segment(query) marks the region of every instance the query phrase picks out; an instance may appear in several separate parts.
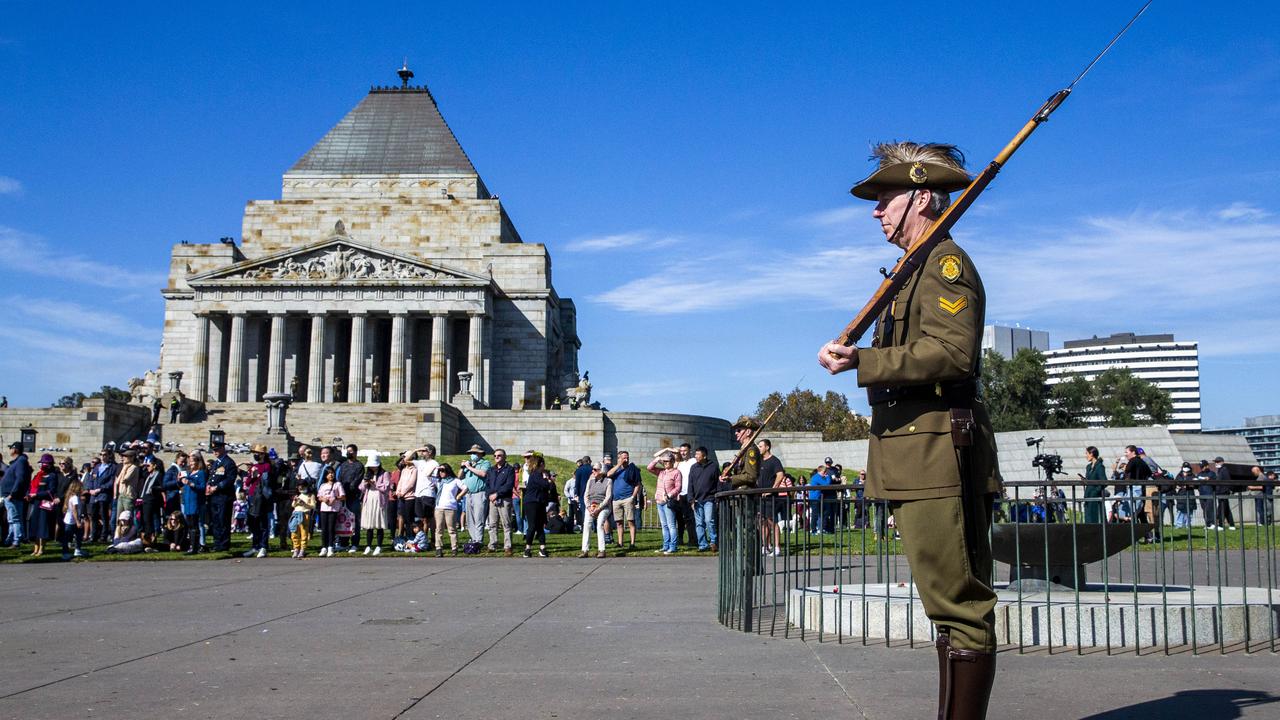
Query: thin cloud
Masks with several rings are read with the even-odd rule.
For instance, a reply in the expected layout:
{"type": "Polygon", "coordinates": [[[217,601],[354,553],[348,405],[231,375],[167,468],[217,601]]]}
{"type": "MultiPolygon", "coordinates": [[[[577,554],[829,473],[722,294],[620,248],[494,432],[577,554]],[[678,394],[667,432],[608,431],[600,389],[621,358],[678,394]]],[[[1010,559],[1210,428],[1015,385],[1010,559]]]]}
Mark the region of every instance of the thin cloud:
{"type": "Polygon", "coordinates": [[[630,232],[588,237],[572,241],[566,245],[566,250],[576,252],[589,252],[615,250],[632,247],[643,246],[649,248],[669,246],[678,242],[679,238],[672,236],[661,236],[649,231],[640,230],[630,232]]]}
{"type": "Polygon", "coordinates": [[[20,195],[23,191],[23,186],[21,182],[11,177],[5,176],[0,176],[0,195],[20,195]]]}
{"type": "Polygon", "coordinates": [[[1244,202],[1235,202],[1230,205],[1218,211],[1216,214],[1219,219],[1230,221],[1233,220],[1261,220],[1270,214],[1259,208],[1244,202]]]}
{"type": "Polygon", "coordinates": [[[76,303],[35,297],[11,297],[0,297],[0,305],[11,307],[21,307],[25,319],[24,326],[56,328],[59,333],[70,331],[69,336],[82,337],[86,334],[92,337],[110,337],[158,346],[160,335],[158,328],[145,326],[127,317],[76,303]]]}
{"type": "Polygon", "coordinates": [[[166,274],[111,265],[94,260],[75,253],[61,253],[50,247],[46,241],[39,237],[10,227],[0,226],[0,256],[4,257],[9,268],[18,272],[45,275],[54,272],[71,282],[120,289],[126,286],[142,286],[149,285],[157,289],[163,287],[167,281],[166,274]]]}

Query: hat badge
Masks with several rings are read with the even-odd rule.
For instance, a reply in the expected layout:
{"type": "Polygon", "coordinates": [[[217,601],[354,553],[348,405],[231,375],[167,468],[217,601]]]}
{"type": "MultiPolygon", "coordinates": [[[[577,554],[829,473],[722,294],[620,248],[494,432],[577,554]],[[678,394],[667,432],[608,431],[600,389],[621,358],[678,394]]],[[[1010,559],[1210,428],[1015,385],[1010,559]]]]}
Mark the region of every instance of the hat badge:
{"type": "Polygon", "coordinates": [[[927,171],[924,165],[920,162],[914,162],[911,166],[908,172],[908,176],[911,181],[916,184],[924,184],[927,180],[927,171]]]}

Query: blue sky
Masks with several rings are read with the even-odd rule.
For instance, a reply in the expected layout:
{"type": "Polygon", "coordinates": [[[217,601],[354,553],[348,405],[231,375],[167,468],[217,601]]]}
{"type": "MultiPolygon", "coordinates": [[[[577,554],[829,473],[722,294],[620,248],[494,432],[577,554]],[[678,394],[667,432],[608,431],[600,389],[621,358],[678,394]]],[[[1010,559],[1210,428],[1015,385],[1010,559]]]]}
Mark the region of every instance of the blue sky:
{"type": "MultiPolygon", "coordinates": [[[[886,138],[942,140],[960,144],[976,168],[988,161],[1049,94],[1070,80],[1137,7],[1116,3],[918,3],[858,11],[857,4],[555,4],[193,4],[0,2],[0,246],[6,270],[0,298],[7,309],[0,352],[0,390],[15,405],[46,404],[65,392],[123,382],[157,364],[162,321],[161,287],[172,243],[238,235],[245,201],[280,197],[280,175],[376,84],[390,84],[403,56],[428,86],[488,186],[499,195],[525,240],[549,245],[557,290],[578,302],[583,368],[590,370],[598,398],[611,407],[737,416],[769,391],[794,385],[845,392],[865,410],[852,378],[822,376],[815,350],[846,323],[896,257],[848,186],[869,171],[868,146],[886,138]]],[[[955,232],[979,265],[989,294],[988,321],[1048,329],[1054,342],[1121,331],[1165,332],[1200,341],[1205,425],[1236,424],[1243,416],[1280,412],[1280,317],[1275,304],[1280,251],[1280,98],[1280,13],[1274,4],[1226,5],[1159,0],[1010,164],[955,232]]]]}

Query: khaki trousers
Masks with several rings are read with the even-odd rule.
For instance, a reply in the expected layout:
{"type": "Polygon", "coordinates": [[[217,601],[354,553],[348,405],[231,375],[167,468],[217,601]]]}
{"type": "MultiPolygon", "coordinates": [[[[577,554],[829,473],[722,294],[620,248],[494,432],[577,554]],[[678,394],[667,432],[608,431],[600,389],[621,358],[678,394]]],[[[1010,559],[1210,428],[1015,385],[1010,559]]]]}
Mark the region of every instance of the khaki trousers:
{"type": "Polygon", "coordinates": [[[991,496],[983,495],[969,505],[968,516],[972,525],[967,533],[965,506],[960,497],[892,502],[891,506],[909,562],[916,587],[927,615],[938,627],[949,631],[952,646],[959,649],[990,653],[996,650],[994,619],[996,600],[991,577],[992,563],[989,532],[992,520],[991,496]]]}
{"type": "Polygon", "coordinates": [[[490,504],[487,522],[489,539],[489,547],[496,547],[499,524],[503,532],[503,548],[509,551],[512,547],[512,528],[513,520],[511,500],[500,500],[490,504]]]}
{"type": "Polygon", "coordinates": [[[444,509],[437,507],[434,512],[435,528],[436,526],[435,548],[438,550],[443,549],[443,538],[446,528],[450,538],[450,545],[453,550],[457,550],[457,536],[456,509],[444,509]]]}

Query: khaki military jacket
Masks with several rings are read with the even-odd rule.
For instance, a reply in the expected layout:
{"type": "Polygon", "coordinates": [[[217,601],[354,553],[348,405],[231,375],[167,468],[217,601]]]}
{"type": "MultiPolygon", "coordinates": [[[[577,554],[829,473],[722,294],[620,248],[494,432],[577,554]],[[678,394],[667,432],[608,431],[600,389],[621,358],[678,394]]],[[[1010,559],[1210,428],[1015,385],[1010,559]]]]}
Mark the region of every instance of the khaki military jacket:
{"type": "Polygon", "coordinates": [[[729,480],[733,489],[754,488],[757,484],[761,461],[761,454],[753,442],[746,450],[737,466],[731,468],[731,474],[729,480]]]}
{"type": "MultiPolygon", "coordinates": [[[[961,454],[954,448],[948,403],[936,392],[937,384],[974,380],[977,376],[985,311],[985,291],[972,261],[949,237],[938,244],[920,270],[908,281],[879,320],[873,347],[858,350],[857,380],[860,387],[913,388],[910,399],[873,404],[867,464],[867,496],[890,500],[912,500],[961,496],[961,454]],[[886,338],[882,332],[891,319],[892,327],[886,338]]],[[[972,407],[977,425],[969,455],[969,482],[977,494],[1000,492],[1001,483],[996,456],[994,435],[986,409],[980,398],[972,407]]]]}

